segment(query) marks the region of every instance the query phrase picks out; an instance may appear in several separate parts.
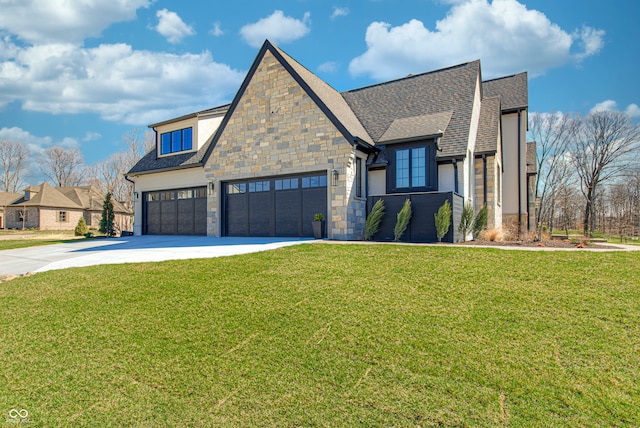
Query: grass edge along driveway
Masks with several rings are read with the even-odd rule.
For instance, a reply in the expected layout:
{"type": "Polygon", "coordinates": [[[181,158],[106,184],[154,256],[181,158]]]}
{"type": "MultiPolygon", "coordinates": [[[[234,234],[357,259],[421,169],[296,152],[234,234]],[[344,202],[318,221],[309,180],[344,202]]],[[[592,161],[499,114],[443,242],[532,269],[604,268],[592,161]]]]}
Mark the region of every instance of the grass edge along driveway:
{"type": "Polygon", "coordinates": [[[6,386],[0,397],[0,412],[6,416],[13,409],[29,411],[29,420],[37,425],[113,426],[117,425],[159,426],[420,426],[443,425],[472,426],[604,426],[639,425],[640,369],[640,253],[507,252],[493,249],[372,245],[331,245],[313,244],[227,258],[92,267],[42,273],[0,285],[0,350],[0,372],[6,386]]]}

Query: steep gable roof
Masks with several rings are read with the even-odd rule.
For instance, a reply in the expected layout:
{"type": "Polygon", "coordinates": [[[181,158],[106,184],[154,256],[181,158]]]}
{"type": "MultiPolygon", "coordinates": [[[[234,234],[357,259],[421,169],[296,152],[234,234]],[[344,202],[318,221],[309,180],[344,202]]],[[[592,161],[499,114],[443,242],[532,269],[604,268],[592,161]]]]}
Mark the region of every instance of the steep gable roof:
{"type": "Polygon", "coordinates": [[[346,104],[339,99],[339,94],[331,87],[279,49],[266,40],[253,63],[221,124],[214,135],[213,140],[203,158],[204,163],[213,151],[218,140],[222,134],[266,53],[270,52],[322,111],[333,124],[351,144],[357,145],[367,150],[375,150],[370,137],[346,104]],[[335,108],[335,112],[330,109],[335,108]]]}
{"type": "Polygon", "coordinates": [[[483,82],[482,86],[484,97],[490,97],[501,96],[502,110],[508,111],[528,108],[528,74],[525,72],[514,75],[507,76],[483,82]]]}
{"type": "MultiPolygon", "coordinates": [[[[57,189],[45,182],[44,182],[39,186],[37,186],[38,190],[28,201],[20,200],[15,203],[21,206],[35,206],[51,208],[82,209],[82,206],[70,199],[57,189]]],[[[31,191],[35,191],[34,186],[30,186],[31,191]]]]}
{"type": "Polygon", "coordinates": [[[475,149],[475,153],[495,153],[497,150],[498,138],[500,131],[501,108],[500,97],[491,97],[482,100],[479,123],[475,149]]]}
{"type": "Polygon", "coordinates": [[[480,61],[474,61],[468,63],[392,81],[344,92],[342,94],[345,99],[376,143],[381,143],[384,135],[395,120],[447,112],[452,112],[451,117],[439,145],[442,151],[438,153],[439,157],[462,155],[466,154],[476,87],[480,74],[480,61]]]}
{"type": "Polygon", "coordinates": [[[283,51],[277,47],[273,47],[282,57],[287,63],[309,87],[308,93],[310,90],[327,108],[335,117],[338,122],[346,128],[351,138],[356,137],[372,145],[373,141],[363,126],[340,93],[328,84],[307,69],[283,51]]]}

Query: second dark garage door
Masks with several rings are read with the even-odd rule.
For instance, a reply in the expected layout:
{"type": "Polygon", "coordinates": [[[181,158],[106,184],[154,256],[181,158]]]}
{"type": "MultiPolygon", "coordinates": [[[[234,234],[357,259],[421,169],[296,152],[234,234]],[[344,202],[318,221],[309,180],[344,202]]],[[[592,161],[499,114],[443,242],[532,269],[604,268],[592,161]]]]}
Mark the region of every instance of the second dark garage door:
{"type": "Polygon", "coordinates": [[[255,237],[262,236],[285,237],[312,237],[313,233],[311,224],[316,213],[322,213],[326,219],[327,203],[327,178],[326,173],[316,173],[303,175],[267,178],[229,182],[224,184],[224,235],[229,236],[248,236],[255,237]]]}

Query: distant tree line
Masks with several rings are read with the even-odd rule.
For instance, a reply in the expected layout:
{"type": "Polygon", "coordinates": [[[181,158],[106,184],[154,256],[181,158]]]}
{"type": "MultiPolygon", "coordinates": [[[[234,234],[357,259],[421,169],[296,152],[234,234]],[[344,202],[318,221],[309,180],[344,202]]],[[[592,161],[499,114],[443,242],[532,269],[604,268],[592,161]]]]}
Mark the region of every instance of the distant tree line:
{"type": "Polygon", "coordinates": [[[81,151],[76,147],[52,146],[40,152],[32,150],[29,145],[23,142],[7,140],[0,140],[0,191],[17,193],[22,192],[26,186],[37,184],[27,182],[30,169],[37,165],[37,169],[52,186],[63,187],[86,185],[91,185],[97,188],[104,194],[110,192],[113,198],[130,206],[132,202],[132,184],[124,178],[124,174],[130,170],[140,158],[154,146],[154,135],[150,132],[145,132],[135,129],[122,136],[123,150],[112,154],[108,158],[91,165],[85,164],[81,151]]]}
{"type": "Polygon", "coordinates": [[[640,126],[624,113],[611,111],[596,111],[585,116],[557,113],[531,114],[529,124],[530,139],[537,142],[537,169],[538,173],[536,185],[537,209],[537,234],[580,229],[584,236],[593,236],[597,232],[625,237],[638,236],[640,229],[640,126]]]}

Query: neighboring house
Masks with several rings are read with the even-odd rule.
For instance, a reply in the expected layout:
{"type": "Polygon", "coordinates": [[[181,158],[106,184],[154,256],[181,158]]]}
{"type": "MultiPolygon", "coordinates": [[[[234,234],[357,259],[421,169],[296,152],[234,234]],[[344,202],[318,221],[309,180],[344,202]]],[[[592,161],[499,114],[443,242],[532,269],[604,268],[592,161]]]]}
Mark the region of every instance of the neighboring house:
{"type": "Polygon", "coordinates": [[[135,183],[135,234],[196,234],[218,236],[312,236],[311,222],[316,212],[325,215],[327,238],[343,240],[363,238],[366,215],[377,199],[385,199],[386,211],[377,240],[392,240],[396,215],[406,198],[412,201],[413,216],[403,240],[425,243],[436,240],[434,213],[448,199],[453,208],[453,226],[443,240],[451,242],[462,240],[457,228],[464,203],[471,203],[477,210],[486,203],[489,210],[489,227],[500,227],[504,222],[525,231],[528,219],[526,145],[528,89],[526,73],[482,83],[480,60],[340,93],[267,41],[263,46],[231,104],[151,125],[156,133],[156,147],[130,170],[126,177],[135,183]]]}
{"type": "Polygon", "coordinates": [[[6,207],[22,197],[22,194],[18,193],[4,192],[0,192],[0,229],[5,229],[5,209],[6,207]]]}
{"type": "MultiPolygon", "coordinates": [[[[102,208],[105,196],[92,186],[83,186],[55,188],[45,182],[38,186],[29,186],[19,198],[6,207],[6,228],[17,229],[30,228],[44,230],[74,230],[80,218],[84,217],[88,227],[98,229],[102,215],[102,208]]],[[[113,200],[115,218],[114,222],[118,230],[132,230],[132,212],[117,201],[113,200]]]]}

